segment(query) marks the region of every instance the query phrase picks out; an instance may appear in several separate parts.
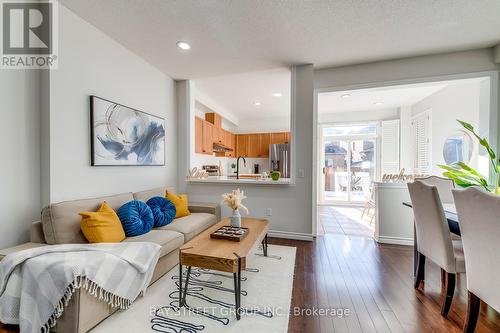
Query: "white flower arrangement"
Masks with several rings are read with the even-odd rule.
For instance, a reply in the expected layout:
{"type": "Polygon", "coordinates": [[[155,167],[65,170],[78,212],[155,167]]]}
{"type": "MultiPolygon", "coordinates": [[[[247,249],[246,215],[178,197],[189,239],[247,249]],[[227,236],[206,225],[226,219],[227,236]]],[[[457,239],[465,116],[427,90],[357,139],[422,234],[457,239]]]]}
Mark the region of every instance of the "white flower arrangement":
{"type": "Polygon", "coordinates": [[[226,205],[234,211],[234,210],[238,210],[240,209],[244,210],[248,215],[248,208],[243,205],[242,201],[247,198],[244,194],[244,192],[239,189],[235,190],[231,191],[233,192],[223,194],[222,197],[222,203],[226,204],[226,205]]]}

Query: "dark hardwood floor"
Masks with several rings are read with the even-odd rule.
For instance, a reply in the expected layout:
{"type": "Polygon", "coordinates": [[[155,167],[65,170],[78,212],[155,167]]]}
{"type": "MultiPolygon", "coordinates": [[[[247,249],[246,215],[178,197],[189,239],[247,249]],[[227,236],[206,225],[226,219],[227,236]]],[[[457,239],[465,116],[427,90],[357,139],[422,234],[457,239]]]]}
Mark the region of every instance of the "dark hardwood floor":
{"type": "MultiPolygon", "coordinates": [[[[448,319],[441,318],[440,311],[443,294],[441,290],[439,269],[431,263],[426,264],[426,278],[424,291],[413,290],[412,265],[412,248],[403,246],[379,245],[370,238],[331,234],[319,237],[313,242],[306,242],[271,238],[269,243],[297,247],[294,287],[292,298],[289,332],[311,333],[334,332],[461,332],[466,306],[465,275],[460,275],[457,280],[457,288],[448,319]],[[301,309],[345,309],[350,312],[345,316],[320,316],[294,315],[294,308],[301,309]]],[[[500,315],[483,304],[476,332],[500,332],[500,315]]],[[[4,327],[0,326],[0,333],[17,331],[16,327],[4,327]]]]}
{"type": "MultiPolygon", "coordinates": [[[[289,332],[461,332],[466,309],[466,287],[465,274],[457,277],[457,287],[448,319],[441,317],[440,308],[444,293],[441,289],[439,268],[431,263],[426,263],[426,277],[424,291],[415,291],[413,287],[412,266],[412,248],[407,246],[381,245],[369,238],[329,234],[317,238],[314,242],[305,242],[281,239],[271,239],[270,244],[295,246],[297,250],[294,287],[292,299],[292,312],[289,323],[289,332]],[[331,308],[350,309],[350,314],[343,317],[321,316],[293,316],[294,307],[303,308],[331,308]]],[[[483,304],[476,332],[500,332],[500,315],[483,304]]]]}

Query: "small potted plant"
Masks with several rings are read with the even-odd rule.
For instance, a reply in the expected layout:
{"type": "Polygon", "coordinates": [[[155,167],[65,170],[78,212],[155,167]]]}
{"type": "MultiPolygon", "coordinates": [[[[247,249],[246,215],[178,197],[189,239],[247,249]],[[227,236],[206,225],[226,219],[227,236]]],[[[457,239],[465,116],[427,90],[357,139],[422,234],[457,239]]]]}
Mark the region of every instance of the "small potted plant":
{"type": "Polygon", "coordinates": [[[271,171],[270,174],[273,181],[278,181],[280,179],[281,175],[282,174],[278,171],[271,171]]]}
{"type": "Polygon", "coordinates": [[[231,224],[232,227],[241,227],[241,215],[239,211],[242,208],[248,215],[248,209],[242,203],[243,200],[246,199],[244,192],[238,189],[228,193],[222,194],[222,202],[232,209],[231,224]]]}

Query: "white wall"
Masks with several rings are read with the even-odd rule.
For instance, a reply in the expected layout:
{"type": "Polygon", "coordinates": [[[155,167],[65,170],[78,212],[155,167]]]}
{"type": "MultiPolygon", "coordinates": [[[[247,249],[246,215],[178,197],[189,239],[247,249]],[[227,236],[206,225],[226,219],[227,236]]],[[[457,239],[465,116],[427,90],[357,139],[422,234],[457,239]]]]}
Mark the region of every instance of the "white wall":
{"type": "MultiPolygon", "coordinates": [[[[270,230],[278,231],[280,235],[286,235],[294,237],[301,237],[305,235],[311,235],[312,197],[312,161],[313,131],[313,69],[311,65],[297,67],[292,86],[293,103],[296,111],[294,116],[295,132],[292,128],[292,144],[295,148],[294,150],[296,163],[294,173],[303,168],[305,178],[296,178],[296,186],[280,185],[263,186],[240,184],[239,186],[232,184],[227,185],[221,184],[190,184],[183,181],[179,187],[190,195],[190,200],[219,203],[222,194],[238,187],[242,189],[248,197],[246,201],[251,216],[267,218],[270,220],[270,230]],[[266,217],[266,208],[272,208],[272,217],[266,217]]],[[[187,119],[194,115],[194,109],[191,115],[182,108],[179,116],[187,119]]],[[[228,216],[230,211],[223,209],[223,215],[228,216]]],[[[191,126],[185,126],[192,129],[191,126]]]]}
{"type": "MultiPolygon", "coordinates": [[[[476,128],[478,128],[479,122],[480,101],[479,97],[480,88],[479,81],[475,80],[471,80],[458,83],[453,83],[417,103],[411,107],[413,116],[425,111],[431,109],[431,162],[432,167],[431,172],[435,175],[441,175],[443,171],[436,164],[446,164],[443,157],[443,148],[447,137],[453,134],[458,130],[464,129],[456,120],[462,120],[472,124],[476,128]]],[[[478,147],[477,140],[473,138],[474,151],[470,164],[473,168],[477,168],[477,155],[478,147]]],[[[411,127],[404,129],[411,132],[411,127]]]]}
{"type": "Polygon", "coordinates": [[[270,132],[285,132],[290,131],[290,116],[279,116],[277,117],[261,117],[257,119],[255,118],[248,118],[250,119],[240,117],[238,126],[234,128],[234,133],[239,134],[257,133],[270,132]]]}
{"type": "Polygon", "coordinates": [[[318,123],[349,123],[360,122],[375,121],[390,120],[399,118],[399,110],[396,108],[391,108],[387,109],[378,110],[358,111],[337,112],[329,113],[318,113],[318,123]]]}
{"type": "Polygon", "coordinates": [[[29,240],[29,229],[32,222],[40,219],[41,204],[40,193],[40,125],[40,70],[0,70],[0,110],[1,114],[0,129],[0,153],[2,157],[0,165],[0,182],[2,189],[0,200],[0,248],[12,246],[29,240]]]}
{"type": "Polygon", "coordinates": [[[58,201],[140,190],[161,186],[166,184],[173,185],[177,182],[177,140],[174,81],[152,66],[64,7],[60,5],[59,58],[59,69],[51,71],[50,80],[50,199],[53,203],[58,201]],[[95,95],[165,118],[166,122],[166,165],[162,167],[90,167],[89,95],[95,95]]]}

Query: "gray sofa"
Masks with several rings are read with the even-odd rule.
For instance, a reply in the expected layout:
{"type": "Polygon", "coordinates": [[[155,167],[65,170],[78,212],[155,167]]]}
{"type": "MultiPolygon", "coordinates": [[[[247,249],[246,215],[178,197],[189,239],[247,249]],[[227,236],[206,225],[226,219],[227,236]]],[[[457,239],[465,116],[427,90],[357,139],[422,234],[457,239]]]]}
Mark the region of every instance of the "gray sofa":
{"type": "MultiPolygon", "coordinates": [[[[169,187],[163,187],[135,193],[126,193],[110,196],[88,199],[68,201],[49,205],[43,209],[40,222],[33,223],[31,230],[31,242],[7,249],[0,250],[0,260],[9,253],[24,249],[55,244],[80,243],[87,243],[80,229],[80,223],[81,217],[77,214],[82,211],[95,211],[104,200],[115,210],[128,201],[135,200],[145,201],[154,196],[164,196],[169,187]]],[[[209,204],[189,203],[189,208],[191,215],[175,219],[172,223],[163,227],[153,229],[148,233],[140,236],[126,238],[123,242],[131,242],[146,241],[156,243],[162,246],[160,257],[155,269],[151,283],[155,282],[178,263],[179,249],[183,244],[191,239],[220,220],[220,206],[216,204],[209,204]]],[[[84,289],[75,292],[68,306],[51,331],[69,333],[86,332],[117,310],[91,296],[84,289]]]]}

